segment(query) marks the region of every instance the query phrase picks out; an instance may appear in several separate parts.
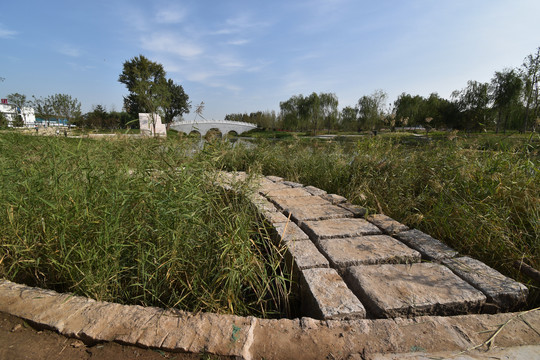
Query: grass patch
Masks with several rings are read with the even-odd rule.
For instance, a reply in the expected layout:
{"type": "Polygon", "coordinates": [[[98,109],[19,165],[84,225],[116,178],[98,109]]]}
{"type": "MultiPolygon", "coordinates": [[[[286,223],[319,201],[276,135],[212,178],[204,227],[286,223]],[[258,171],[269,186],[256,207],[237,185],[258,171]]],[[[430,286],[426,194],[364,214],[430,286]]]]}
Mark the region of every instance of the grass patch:
{"type": "Polygon", "coordinates": [[[276,248],[258,222],[249,202],[244,197],[231,194],[213,185],[213,169],[217,159],[213,151],[203,151],[193,157],[190,143],[170,140],[120,138],[112,140],[102,140],[36,137],[6,132],[0,137],[0,277],[34,286],[69,292],[105,301],[176,308],[191,311],[202,311],[271,317],[285,313],[288,306],[289,276],[280,269],[283,249],[276,248]]]}
{"type": "Polygon", "coordinates": [[[353,141],[314,141],[306,140],[280,143],[260,141],[256,149],[237,147],[232,151],[223,152],[222,165],[231,170],[259,171],[265,174],[281,176],[289,180],[319,187],[329,192],[343,195],[353,202],[390,216],[412,227],[422,230],[452,246],[461,253],[469,255],[528,285],[531,291],[529,299],[532,307],[540,306],[540,291],[529,279],[522,276],[512,265],[515,260],[523,260],[536,269],[540,269],[540,172],[539,161],[540,137],[536,135],[475,135],[459,137],[455,132],[433,138],[418,140],[416,136],[397,135],[364,137],[353,141]]]}

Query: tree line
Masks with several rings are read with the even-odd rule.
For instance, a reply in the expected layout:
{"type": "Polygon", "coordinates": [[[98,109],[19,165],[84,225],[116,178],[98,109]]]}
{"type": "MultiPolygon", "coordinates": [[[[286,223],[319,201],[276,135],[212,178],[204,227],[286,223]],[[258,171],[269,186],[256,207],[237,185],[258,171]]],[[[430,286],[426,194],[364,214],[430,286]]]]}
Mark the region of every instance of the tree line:
{"type": "Polygon", "coordinates": [[[338,112],[338,97],[332,93],[313,93],[309,96],[295,95],[285,101],[280,102],[280,111],[278,115],[273,112],[254,112],[250,114],[228,114],[224,119],[244,121],[254,123],[263,128],[296,131],[315,131],[323,130],[360,131],[375,130],[385,127],[392,129],[399,127],[421,127],[426,129],[439,128],[479,131],[488,129],[497,131],[516,130],[522,132],[536,129],[540,124],[539,104],[540,100],[539,88],[540,82],[540,46],[534,53],[527,56],[520,67],[504,69],[495,73],[490,82],[484,83],[470,80],[464,88],[453,92],[450,99],[442,98],[435,92],[426,97],[403,93],[392,103],[388,103],[388,95],[382,90],[376,90],[371,94],[362,96],[354,106],[347,106],[338,112]]]}

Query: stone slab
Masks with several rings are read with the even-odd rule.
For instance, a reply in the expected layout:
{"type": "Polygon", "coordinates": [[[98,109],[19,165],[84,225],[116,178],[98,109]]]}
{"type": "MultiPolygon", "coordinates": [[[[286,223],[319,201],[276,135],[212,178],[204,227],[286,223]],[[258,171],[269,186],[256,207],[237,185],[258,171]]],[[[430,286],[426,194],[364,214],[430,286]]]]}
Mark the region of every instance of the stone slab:
{"type": "Polygon", "coordinates": [[[300,241],[309,240],[308,235],[299,228],[296,224],[291,221],[284,223],[280,223],[274,224],[275,234],[276,239],[281,241],[285,244],[295,241],[300,241]]]}
{"type": "Polygon", "coordinates": [[[286,216],[282,213],[276,210],[274,211],[265,211],[267,210],[260,212],[260,214],[261,218],[267,222],[272,225],[280,224],[281,223],[285,223],[291,220],[286,216]]]}
{"type": "Polygon", "coordinates": [[[360,218],[364,218],[368,210],[360,206],[349,203],[342,203],[337,205],[347,210],[352,212],[354,215],[354,217],[360,218]]]}
{"type": "Polygon", "coordinates": [[[385,235],[372,235],[367,236],[347,238],[319,240],[319,247],[329,260],[333,267],[341,271],[350,266],[393,263],[396,264],[400,263],[404,264],[421,262],[421,254],[405,245],[392,237],[385,235]]]}
{"type": "Polygon", "coordinates": [[[409,246],[418,251],[419,251],[426,260],[435,261],[440,261],[444,259],[455,257],[459,253],[440,241],[418,230],[414,229],[395,234],[395,237],[409,246]]]}
{"type": "Polygon", "coordinates": [[[330,204],[325,204],[323,205],[304,206],[294,207],[287,207],[284,211],[287,215],[290,214],[293,219],[297,224],[303,221],[310,221],[330,219],[339,218],[351,218],[355,215],[349,211],[340,207],[330,204]]]}
{"type": "Polygon", "coordinates": [[[336,194],[323,194],[325,195],[320,195],[322,198],[332,203],[333,204],[337,204],[346,203],[347,201],[348,200],[344,197],[336,194]]]}
{"type": "Polygon", "coordinates": [[[288,242],[287,250],[287,254],[289,262],[293,260],[296,270],[303,270],[313,268],[330,268],[329,263],[327,259],[323,256],[312,242],[308,240],[303,241],[296,241],[288,242]]]}
{"type": "Polygon", "coordinates": [[[385,215],[381,214],[374,214],[366,217],[366,221],[367,220],[375,225],[381,229],[385,233],[390,235],[394,235],[401,232],[409,230],[409,229],[406,225],[402,224],[395,220],[385,215]]]}
{"type": "MultiPolygon", "coordinates": [[[[266,195],[271,198],[284,198],[305,197],[313,197],[310,193],[305,190],[301,188],[293,188],[289,187],[290,186],[284,185],[287,186],[286,188],[278,189],[270,191],[267,192],[266,195]]],[[[276,187],[277,186],[283,185],[281,183],[277,183],[276,187]]]]}
{"type": "Polygon", "coordinates": [[[496,305],[499,311],[504,311],[517,308],[525,303],[528,295],[528,288],[524,285],[502,274],[478,260],[467,257],[460,257],[458,258],[443,260],[443,264],[450,268],[455,274],[479,290],[487,296],[487,301],[496,305]]]}
{"type": "Polygon", "coordinates": [[[288,181],[283,181],[282,183],[287,185],[293,188],[302,188],[303,186],[304,185],[296,182],[288,181]]]}
{"type": "Polygon", "coordinates": [[[335,269],[327,268],[315,268],[313,269],[307,269],[302,271],[301,283],[303,304],[310,315],[316,318],[324,320],[333,319],[346,319],[365,318],[366,314],[365,308],[362,304],[346,285],[335,269]]]}
{"type": "Polygon", "coordinates": [[[280,182],[276,183],[273,182],[269,180],[265,180],[258,184],[257,191],[262,194],[265,195],[273,191],[285,189],[290,189],[290,187],[280,182]]]}
{"type": "Polygon", "coordinates": [[[267,179],[277,183],[278,182],[284,181],[282,177],[274,176],[266,176],[267,179]]]}
{"type": "Polygon", "coordinates": [[[255,207],[259,213],[266,211],[274,212],[278,211],[274,205],[273,203],[272,203],[263,196],[259,194],[253,194],[249,195],[249,199],[250,201],[255,207]]]}
{"type": "Polygon", "coordinates": [[[348,268],[345,278],[347,283],[373,316],[378,318],[405,317],[424,315],[454,315],[478,312],[486,300],[486,296],[461,279],[444,266],[434,263],[416,263],[414,264],[399,264],[361,265],[348,268]]]}
{"type": "Polygon", "coordinates": [[[313,196],[309,195],[310,196],[292,197],[269,197],[269,200],[273,202],[278,208],[284,210],[290,208],[308,207],[322,205],[330,205],[329,202],[317,196],[313,196]]]}
{"type": "Polygon", "coordinates": [[[309,185],[311,186],[305,186],[304,189],[309,192],[313,195],[316,196],[320,196],[326,194],[327,192],[323,190],[316,187],[309,185]]]}
{"type": "Polygon", "coordinates": [[[316,244],[319,240],[333,238],[340,238],[353,237],[367,235],[376,235],[381,234],[381,231],[374,225],[363,219],[355,218],[343,218],[339,219],[332,219],[317,221],[306,221],[301,223],[301,227],[310,237],[316,244]]]}

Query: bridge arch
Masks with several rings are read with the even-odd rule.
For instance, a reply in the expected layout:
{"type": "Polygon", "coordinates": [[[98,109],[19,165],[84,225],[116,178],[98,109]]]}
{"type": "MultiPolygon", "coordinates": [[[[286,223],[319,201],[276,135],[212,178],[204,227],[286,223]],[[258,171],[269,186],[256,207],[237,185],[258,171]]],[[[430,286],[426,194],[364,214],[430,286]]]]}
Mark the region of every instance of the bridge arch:
{"type": "Polygon", "coordinates": [[[205,120],[203,121],[197,120],[195,121],[186,121],[173,123],[170,127],[175,130],[189,134],[193,131],[197,131],[204,137],[208,131],[215,128],[221,132],[222,136],[227,134],[232,131],[236,132],[238,134],[257,128],[255,124],[233,121],[224,121],[226,120],[219,121],[211,120],[213,121],[205,120]]]}

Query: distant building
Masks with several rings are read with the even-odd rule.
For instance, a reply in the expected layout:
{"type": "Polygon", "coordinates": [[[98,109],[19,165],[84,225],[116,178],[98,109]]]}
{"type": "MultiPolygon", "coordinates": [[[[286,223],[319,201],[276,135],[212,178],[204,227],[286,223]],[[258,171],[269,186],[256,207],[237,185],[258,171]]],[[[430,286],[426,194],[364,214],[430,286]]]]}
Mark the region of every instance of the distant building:
{"type": "Polygon", "coordinates": [[[32,127],[36,125],[36,119],[34,109],[31,107],[24,107],[20,108],[12,104],[8,104],[6,99],[2,99],[0,106],[0,111],[6,118],[8,122],[8,127],[13,127],[15,122],[18,115],[20,115],[23,123],[23,126],[28,127],[32,127]]]}

